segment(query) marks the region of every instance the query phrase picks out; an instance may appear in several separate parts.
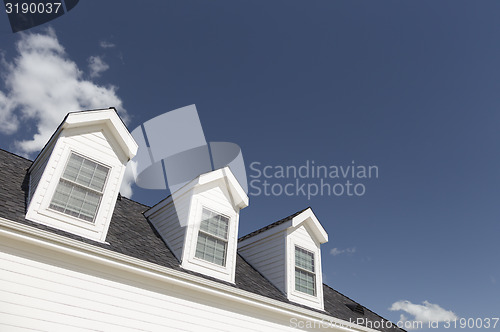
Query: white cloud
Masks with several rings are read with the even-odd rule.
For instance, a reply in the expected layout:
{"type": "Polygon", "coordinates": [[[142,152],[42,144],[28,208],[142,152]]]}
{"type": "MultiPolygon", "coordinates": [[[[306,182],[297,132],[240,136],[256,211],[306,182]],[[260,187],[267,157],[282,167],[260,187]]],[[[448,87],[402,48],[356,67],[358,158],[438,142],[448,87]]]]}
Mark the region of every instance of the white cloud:
{"type": "Polygon", "coordinates": [[[120,190],[120,194],[125,197],[130,198],[132,197],[133,191],[132,186],[135,182],[136,175],[137,171],[137,162],[130,160],[126,167],[123,179],[121,185],[120,190]]]}
{"type": "Polygon", "coordinates": [[[109,66],[101,57],[97,56],[91,56],[88,60],[88,64],[90,72],[90,77],[95,78],[100,77],[101,73],[109,69],[109,66]]]}
{"type": "Polygon", "coordinates": [[[18,119],[13,115],[12,109],[11,102],[7,96],[0,90],[0,132],[7,134],[11,134],[17,131],[19,123],[18,119]]]}
{"type": "Polygon", "coordinates": [[[430,322],[435,322],[452,321],[458,319],[457,315],[451,311],[445,309],[436,304],[425,301],[421,304],[414,304],[409,301],[400,301],[393,303],[389,310],[394,311],[403,311],[414,317],[410,319],[403,314],[400,315],[400,320],[407,323],[403,326],[407,329],[411,329],[410,326],[419,326],[420,323],[424,326],[430,322]]]}
{"type": "Polygon", "coordinates": [[[27,123],[34,123],[36,131],[31,138],[15,142],[17,152],[28,156],[38,151],[43,147],[64,117],[69,112],[79,110],[102,108],[113,106],[118,109],[125,122],[128,118],[121,100],[117,95],[115,86],[101,86],[83,78],[83,73],[75,62],[71,60],[58,40],[54,30],[49,28],[43,33],[36,33],[20,34],[20,38],[17,44],[17,56],[10,62],[3,60],[2,78],[5,83],[6,91],[0,91],[0,131],[5,134],[11,134],[21,131],[28,131],[27,123]]]}
{"type": "Polygon", "coordinates": [[[106,41],[105,42],[104,40],[99,43],[100,47],[105,49],[110,48],[114,48],[116,45],[110,42],[106,41]]]}
{"type": "Polygon", "coordinates": [[[346,253],[348,254],[352,254],[356,252],[356,248],[354,247],[350,248],[342,249],[335,248],[331,249],[330,254],[334,256],[335,256],[346,253]]]}

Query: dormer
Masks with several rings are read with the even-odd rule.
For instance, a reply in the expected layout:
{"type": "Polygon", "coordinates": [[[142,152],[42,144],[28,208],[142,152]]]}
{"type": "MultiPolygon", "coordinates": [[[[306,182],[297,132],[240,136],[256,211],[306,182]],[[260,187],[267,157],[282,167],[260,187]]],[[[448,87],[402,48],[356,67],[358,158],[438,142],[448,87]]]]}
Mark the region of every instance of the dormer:
{"type": "Polygon", "coordinates": [[[240,210],[248,206],[248,197],[228,166],[214,171],[202,174],[147,211],[145,215],[180,262],[182,268],[193,271],[225,281],[234,283],[237,251],[237,239],[240,210]]]}
{"type": "Polygon", "coordinates": [[[106,237],[127,162],[137,153],[137,145],[114,109],[108,109],[76,112],[68,114],[33,163],[29,170],[29,192],[27,206],[26,219],[100,242],[105,242],[106,237]]]}
{"type": "Polygon", "coordinates": [[[290,301],[318,309],[324,310],[323,289],[320,244],[328,242],[328,236],[311,209],[308,208],[247,235],[239,239],[238,250],[239,254],[265,277],[287,296],[290,301]]]}

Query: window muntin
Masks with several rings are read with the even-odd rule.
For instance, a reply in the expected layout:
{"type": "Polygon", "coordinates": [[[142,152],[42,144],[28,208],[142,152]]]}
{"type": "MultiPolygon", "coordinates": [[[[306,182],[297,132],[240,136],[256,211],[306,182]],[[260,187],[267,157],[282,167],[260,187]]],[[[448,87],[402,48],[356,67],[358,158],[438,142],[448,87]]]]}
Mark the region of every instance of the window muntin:
{"type": "Polygon", "coordinates": [[[226,262],[226,256],[228,241],[228,236],[229,218],[220,214],[204,208],[202,210],[202,217],[200,225],[200,229],[198,235],[195,257],[199,258],[218,265],[225,266],[226,262]]]}
{"type": "Polygon", "coordinates": [[[314,253],[296,246],[295,249],[295,290],[311,295],[316,296],[315,278],[314,253]]]}
{"type": "Polygon", "coordinates": [[[110,168],[97,163],[91,160],[74,153],[71,153],[70,157],[63,173],[60,179],[49,207],[52,209],[88,222],[94,222],[98,207],[102,198],[104,186],[109,173],[110,168]]]}

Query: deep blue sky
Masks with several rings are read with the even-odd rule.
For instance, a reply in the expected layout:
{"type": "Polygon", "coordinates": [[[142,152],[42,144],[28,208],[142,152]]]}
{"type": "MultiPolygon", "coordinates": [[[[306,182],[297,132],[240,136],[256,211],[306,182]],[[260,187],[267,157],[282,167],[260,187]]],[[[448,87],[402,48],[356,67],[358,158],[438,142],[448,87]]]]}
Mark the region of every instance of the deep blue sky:
{"type": "MultiPolygon", "coordinates": [[[[130,129],[155,116],[186,105],[196,104],[207,140],[235,142],[241,147],[247,166],[255,160],[265,165],[303,165],[307,160],[324,165],[378,165],[380,178],[364,182],[367,193],[361,197],[278,197],[250,196],[250,207],[242,211],[240,219],[240,236],[311,205],[331,238],[323,247],[323,272],[329,285],[389,319],[397,321],[400,313],[387,310],[393,302],[404,299],[419,304],[426,300],[466,318],[499,317],[500,151],[500,1],[324,1],[320,0],[252,1],[83,1],[68,14],[50,23],[70,58],[84,69],[89,55],[101,55],[111,68],[94,81],[103,85],[114,84],[131,118],[130,129]],[[329,253],[334,248],[341,250],[355,247],[355,252],[334,256],[329,253]],[[116,44],[114,48],[100,49],[101,40],[116,44]]],[[[6,23],[1,22],[0,47],[8,60],[17,55],[14,46],[20,35],[9,33],[6,23]]],[[[133,199],[148,204],[155,204],[164,194],[136,190],[133,199]]],[[[19,132],[13,135],[1,135],[1,147],[7,149],[24,134],[19,132]]],[[[31,31],[43,32],[47,24],[31,31]]]]}

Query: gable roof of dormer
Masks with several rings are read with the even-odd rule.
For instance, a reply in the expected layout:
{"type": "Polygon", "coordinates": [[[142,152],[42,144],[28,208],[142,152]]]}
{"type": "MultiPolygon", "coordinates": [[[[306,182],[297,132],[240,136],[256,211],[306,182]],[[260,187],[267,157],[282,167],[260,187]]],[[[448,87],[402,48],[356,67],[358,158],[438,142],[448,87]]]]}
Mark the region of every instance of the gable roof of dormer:
{"type": "Polygon", "coordinates": [[[201,174],[178,190],[179,193],[185,192],[190,190],[196,187],[206,186],[212,183],[217,182],[224,182],[224,184],[227,188],[231,197],[233,205],[241,209],[247,207],[249,203],[249,199],[243,188],[234,175],[229,166],[227,166],[216,170],[201,174]]]}
{"type": "Polygon", "coordinates": [[[258,236],[266,231],[266,235],[270,230],[276,231],[280,231],[292,227],[296,228],[303,224],[308,226],[315,238],[320,244],[328,242],[328,235],[310,207],[308,207],[287,217],[259,229],[244,236],[239,238],[238,242],[242,242],[253,237],[258,236]]]}
{"type": "Polygon", "coordinates": [[[78,127],[96,125],[102,125],[106,127],[118,144],[125,156],[130,160],[137,154],[138,146],[134,139],[117,113],[116,109],[112,107],[108,109],[78,111],[68,113],[44,147],[40,152],[28,171],[29,172],[37,165],[38,161],[46,152],[52,148],[64,129],[76,128],[78,127]]]}
{"type": "MultiPolygon", "coordinates": [[[[215,182],[224,182],[224,186],[226,186],[232,199],[231,203],[236,207],[240,209],[247,207],[249,203],[249,199],[243,188],[234,175],[228,166],[202,174],[197,177],[186,184],[175,193],[173,195],[180,196],[196,187],[205,186],[215,182]]],[[[172,200],[172,195],[171,194],[145,212],[145,216],[149,217],[162,208],[172,200]]]]}
{"type": "Polygon", "coordinates": [[[238,181],[228,165],[215,171],[203,174],[198,177],[195,181],[197,185],[204,185],[214,181],[225,181],[231,197],[232,204],[240,209],[246,208],[249,204],[249,199],[242,186],[238,181]]]}

